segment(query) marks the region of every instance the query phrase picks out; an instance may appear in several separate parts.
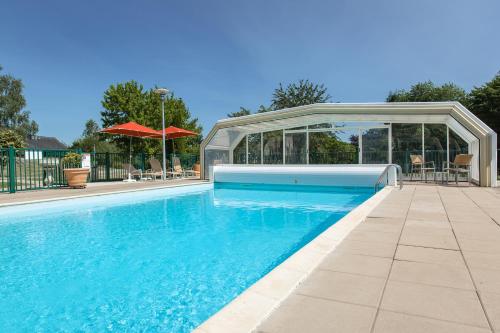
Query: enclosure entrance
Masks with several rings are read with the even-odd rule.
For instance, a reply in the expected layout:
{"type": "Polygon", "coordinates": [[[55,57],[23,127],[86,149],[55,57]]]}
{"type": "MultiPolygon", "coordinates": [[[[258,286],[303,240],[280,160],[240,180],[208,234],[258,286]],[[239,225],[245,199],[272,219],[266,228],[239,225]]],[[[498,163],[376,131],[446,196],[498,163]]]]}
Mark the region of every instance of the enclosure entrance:
{"type": "Polygon", "coordinates": [[[236,146],[233,151],[228,157],[228,163],[237,164],[293,164],[297,165],[306,164],[316,165],[335,164],[380,164],[395,163],[401,165],[406,178],[421,177],[416,170],[412,170],[411,159],[412,154],[423,156],[425,162],[433,166],[437,172],[442,172],[447,166],[449,161],[453,161],[456,155],[469,153],[469,144],[445,124],[371,123],[352,123],[318,124],[267,132],[254,133],[245,135],[236,146]],[[412,171],[417,174],[412,176],[412,171]]]}

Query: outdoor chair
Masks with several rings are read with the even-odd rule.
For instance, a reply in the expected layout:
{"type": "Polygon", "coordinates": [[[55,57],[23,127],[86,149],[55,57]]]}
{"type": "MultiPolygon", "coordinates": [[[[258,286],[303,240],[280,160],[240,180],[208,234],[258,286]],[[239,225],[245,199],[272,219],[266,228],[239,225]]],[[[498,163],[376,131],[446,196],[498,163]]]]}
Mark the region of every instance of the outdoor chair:
{"type": "Polygon", "coordinates": [[[412,181],[414,173],[419,173],[421,176],[421,180],[425,178],[425,182],[427,182],[427,172],[433,172],[434,174],[434,179],[436,176],[435,169],[435,165],[434,161],[425,162],[423,157],[421,156],[423,155],[412,155],[414,154],[410,155],[411,164],[411,168],[410,181],[412,181]]]}
{"type": "Polygon", "coordinates": [[[200,175],[201,167],[199,163],[195,163],[191,169],[187,170],[184,171],[185,175],[195,176],[196,177],[200,177],[200,175]]]}
{"type": "Polygon", "coordinates": [[[132,177],[139,177],[139,179],[142,179],[143,177],[143,173],[141,169],[137,169],[132,165],[128,163],[123,163],[123,168],[126,172],[124,179],[128,178],[128,174],[129,172],[132,177]]]}
{"type": "Polygon", "coordinates": [[[172,178],[178,177],[180,178],[184,176],[184,171],[182,168],[179,158],[175,157],[174,158],[174,165],[172,170],[167,172],[168,175],[172,176],[172,178]]]}
{"type": "Polygon", "coordinates": [[[151,158],[150,161],[151,169],[150,169],[143,173],[145,176],[149,176],[154,180],[156,180],[157,176],[161,178],[163,174],[163,170],[159,161],[153,158],[151,158]]]}
{"type": "Polygon", "coordinates": [[[454,162],[450,162],[449,167],[443,169],[450,174],[454,174],[456,183],[458,186],[458,178],[459,174],[467,174],[467,181],[470,186],[471,179],[471,163],[473,156],[472,154],[459,154],[455,156],[454,162]]]}

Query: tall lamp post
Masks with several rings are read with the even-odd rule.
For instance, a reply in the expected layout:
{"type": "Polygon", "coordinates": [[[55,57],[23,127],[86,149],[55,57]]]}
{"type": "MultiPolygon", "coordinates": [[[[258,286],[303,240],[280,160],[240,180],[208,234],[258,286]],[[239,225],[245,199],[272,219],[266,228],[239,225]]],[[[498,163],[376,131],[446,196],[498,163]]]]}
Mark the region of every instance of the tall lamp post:
{"type": "Polygon", "coordinates": [[[166,180],[166,160],[165,133],[164,128],[165,130],[165,120],[164,103],[165,99],[169,92],[169,90],[164,88],[158,88],[153,91],[159,95],[162,101],[162,153],[163,157],[162,164],[162,180],[166,180]]]}

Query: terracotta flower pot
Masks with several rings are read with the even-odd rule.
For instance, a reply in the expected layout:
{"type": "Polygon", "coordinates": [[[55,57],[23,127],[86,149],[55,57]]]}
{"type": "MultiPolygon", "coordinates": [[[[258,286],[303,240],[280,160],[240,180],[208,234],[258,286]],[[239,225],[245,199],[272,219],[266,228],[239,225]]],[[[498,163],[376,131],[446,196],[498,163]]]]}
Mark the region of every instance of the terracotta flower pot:
{"type": "Polygon", "coordinates": [[[87,184],[87,178],[90,170],[87,168],[66,168],[68,169],[64,169],[64,173],[67,180],[68,186],[74,188],[85,188],[87,184]]]}

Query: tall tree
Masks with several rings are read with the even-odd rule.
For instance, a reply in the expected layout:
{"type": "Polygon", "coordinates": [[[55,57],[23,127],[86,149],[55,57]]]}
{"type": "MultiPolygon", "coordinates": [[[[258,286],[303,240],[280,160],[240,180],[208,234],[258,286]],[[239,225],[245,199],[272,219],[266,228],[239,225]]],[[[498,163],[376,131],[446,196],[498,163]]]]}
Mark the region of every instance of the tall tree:
{"type": "Polygon", "coordinates": [[[414,85],[408,90],[400,89],[402,90],[391,91],[386,99],[387,102],[428,102],[451,101],[457,101],[465,103],[467,94],[464,89],[452,83],[447,83],[437,87],[432,81],[427,81],[425,82],[421,82],[414,85]]]}
{"type": "Polygon", "coordinates": [[[227,117],[231,118],[236,117],[244,116],[249,115],[251,114],[251,110],[248,109],[243,107],[240,107],[240,110],[236,112],[234,112],[227,114],[227,117]]]}
{"type": "MultiPolygon", "coordinates": [[[[261,104],[256,112],[260,113],[278,110],[293,107],[318,103],[324,103],[330,101],[331,97],[328,93],[326,87],[322,84],[317,84],[313,83],[308,80],[300,80],[296,83],[289,84],[284,88],[281,82],[278,87],[274,91],[271,100],[271,105],[267,107],[261,104]]],[[[241,107],[240,108],[240,113],[244,110],[250,114],[251,110],[241,107]]],[[[238,112],[231,114],[240,114],[238,112]]]]}
{"type": "MultiPolygon", "coordinates": [[[[476,87],[472,89],[467,99],[466,106],[477,116],[492,128],[495,132],[500,133],[500,72],[498,72],[492,80],[479,87],[476,87]]],[[[497,142],[500,148],[500,141],[497,142]]]]}
{"type": "MultiPolygon", "coordinates": [[[[278,88],[274,92],[271,101],[270,110],[276,110],[293,107],[317,103],[323,103],[328,102],[331,98],[327,91],[327,88],[322,84],[315,84],[307,80],[300,80],[299,82],[290,84],[285,87],[280,83],[278,88]]],[[[262,110],[264,113],[266,110],[262,110]]]]}
{"type": "MultiPolygon", "coordinates": [[[[28,135],[35,135],[38,131],[38,124],[34,121],[30,119],[30,112],[24,109],[26,106],[26,101],[23,95],[23,85],[21,80],[7,74],[0,74],[0,128],[7,128],[19,132],[24,138],[28,135]]],[[[3,69],[0,65],[0,71],[3,69]]]]}
{"type": "Polygon", "coordinates": [[[84,130],[82,134],[83,137],[90,137],[97,136],[99,131],[100,131],[100,128],[98,124],[95,120],[91,119],[90,119],[85,123],[85,127],[84,130]]]}
{"type": "Polygon", "coordinates": [[[120,151],[117,146],[113,142],[109,142],[109,138],[104,135],[99,135],[100,128],[97,122],[93,119],[89,119],[86,123],[81,137],[74,141],[72,145],[71,144],[71,149],[75,149],[79,148],[85,152],[110,153],[115,153],[120,151]]]}
{"type": "MultiPolygon", "coordinates": [[[[159,130],[162,126],[161,103],[161,98],[153,91],[155,89],[145,90],[143,86],[135,81],[130,81],[110,86],[105,92],[102,102],[103,110],[101,116],[103,127],[108,127],[116,124],[134,121],[140,124],[159,130]]],[[[182,99],[178,98],[171,94],[165,100],[165,122],[166,126],[172,125],[201,133],[202,128],[198,123],[198,118],[192,118],[187,107],[182,99]]],[[[183,138],[175,140],[175,152],[181,152],[198,153],[201,137],[183,138]]],[[[134,150],[141,151],[145,151],[151,154],[161,152],[161,141],[154,139],[146,139],[142,140],[133,140],[134,144],[134,150]]],[[[128,145],[128,139],[116,136],[112,140],[125,150],[128,145]]],[[[170,139],[167,145],[168,151],[174,151],[174,144],[170,139]]]]}

